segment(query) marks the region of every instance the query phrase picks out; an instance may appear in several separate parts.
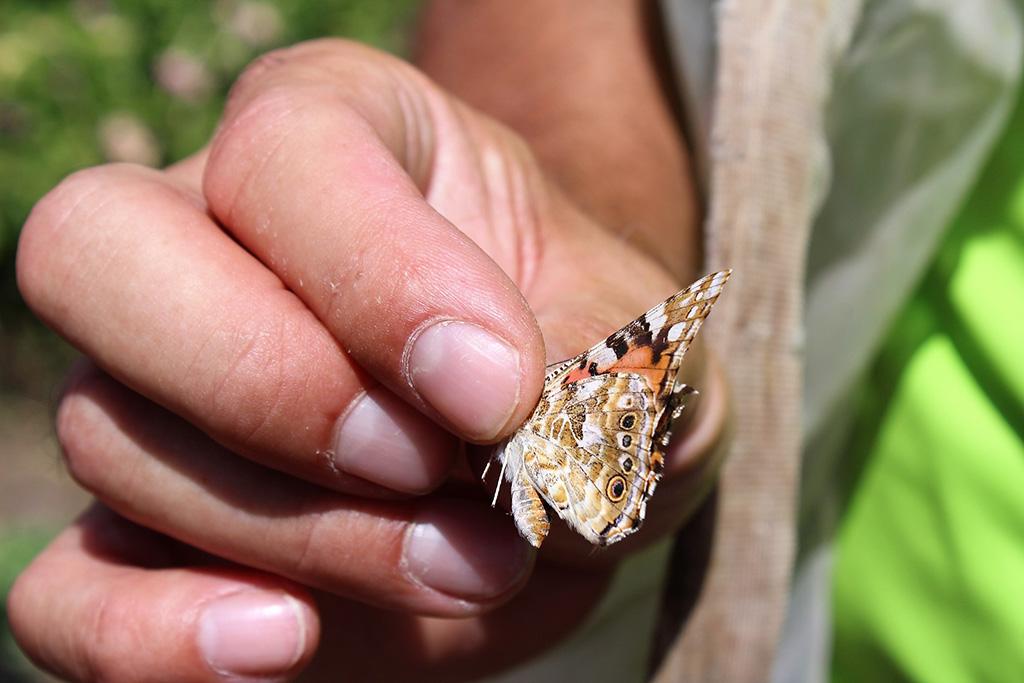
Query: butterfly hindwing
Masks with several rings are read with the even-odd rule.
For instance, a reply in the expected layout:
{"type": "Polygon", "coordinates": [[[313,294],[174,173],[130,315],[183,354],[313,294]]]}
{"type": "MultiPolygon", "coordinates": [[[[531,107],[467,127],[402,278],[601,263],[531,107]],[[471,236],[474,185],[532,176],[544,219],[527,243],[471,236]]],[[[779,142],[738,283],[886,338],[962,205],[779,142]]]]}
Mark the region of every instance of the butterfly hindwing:
{"type": "Polygon", "coordinates": [[[527,444],[523,467],[543,498],[556,513],[594,544],[605,545],[616,533],[639,526],[648,494],[648,483],[654,475],[649,464],[656,423],[654,396],[643,377],[625,373],[614,373],[601,376],[589,377],[567,385],[554,385],[546,397],[552,404],[562,406],[560,410],[547,412],[530,421],[522,433],[527,444]]]}

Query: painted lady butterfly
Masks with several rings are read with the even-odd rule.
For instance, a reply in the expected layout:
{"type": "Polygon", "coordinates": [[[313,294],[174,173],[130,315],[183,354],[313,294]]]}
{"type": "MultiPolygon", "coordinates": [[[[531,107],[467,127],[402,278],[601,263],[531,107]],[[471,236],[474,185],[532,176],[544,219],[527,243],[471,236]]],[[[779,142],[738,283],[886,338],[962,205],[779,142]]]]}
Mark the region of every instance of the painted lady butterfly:
{"type": "Polygon", "coordinates": [[[501,462],[498,490],[506,478],[512,486],[512,514],[521,536],[538,548],[549,531],[549,520],[545,503],[582,536],[595,545],[610,545],[638,530],[644,518],[647,503],[661,475],[674,421],[681,415],[686,397],[697,392],[678,380],[679,365],[731,272],[727,270],[708,275],[676,294],[577,357],[549,366],[542,395],[533,414],[516,433],[497,447],[493,457],[501,462]]]}

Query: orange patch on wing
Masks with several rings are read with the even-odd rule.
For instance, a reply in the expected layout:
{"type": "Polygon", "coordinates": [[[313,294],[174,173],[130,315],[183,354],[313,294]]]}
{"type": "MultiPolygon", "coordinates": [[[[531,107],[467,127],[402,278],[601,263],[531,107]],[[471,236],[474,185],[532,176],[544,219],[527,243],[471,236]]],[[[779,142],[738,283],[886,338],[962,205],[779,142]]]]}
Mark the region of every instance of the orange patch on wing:
{"type": "MultiPolygon", "coordinates": [[[[608,365],[598,368],[598,374],[622,371],[641,376],[646,379],[653,390],[658,393],[663,385],[671,359],[671,348],[662,353],[655,365],[652,350],[649,346],[640,346],[632,349],[621,358],[608,365]]],[[[570,384],[593,376],[587,368],[580,368],[576,366],[568,373],[563,381],[563,385],[570,384]]]]}
{"type": "Polygon", "coordinates": [[[570,384],[592,376],[587,369],[583,369],[576,367],[565,377],[564,384],[570,384]]]}
{"type": "Polygon", "coordinates": [[[662,368],[638,368],[630,371],[645,378],[648,382],[652,392],[656,395],[660,393],[661,388],[667,374],[666,370],[662,368]]]}
{"type": "MultiPolygon", "coordinates": [[[[616,368],[647,368],[653,366],[652,348],[645,346],[640,346],[629,350],[624,356],[613,363],[607,368],[603,369],[606,371],[616,368]]],[[[666,358],[663,354],[662,359],[666,358]]]]}
{"type": "Polygon", "coordinates": [[[660,356],[656,364],[654,361],[652,349],[647,346],[635,347],[614,363],[605,368],[601,368],[601,372],[623,371],[642,376],[648,381],[649,385],[655,393],[659,393],[665,380],[669,366],[672,361],[671,352],[674,348],[667,349],[660,356]]]}

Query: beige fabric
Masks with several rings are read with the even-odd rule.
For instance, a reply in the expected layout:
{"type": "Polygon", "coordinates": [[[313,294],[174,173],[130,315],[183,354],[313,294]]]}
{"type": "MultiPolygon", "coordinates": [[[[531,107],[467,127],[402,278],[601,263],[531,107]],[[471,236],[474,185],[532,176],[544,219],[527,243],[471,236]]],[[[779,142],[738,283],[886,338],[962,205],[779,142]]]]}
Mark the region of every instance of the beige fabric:
{"type": "Polygon", "coordinates": [[[712,346],[728,363],[736,417],[733,452],[722,476],[709,573],[694,610],[655,678],[660,683],[675,681],[763,681],[769,676],[786,604],[795,544],[795,507],[801,445],[801,319],[805,253],[815,201],[815,158],[821,137],[830,10],[825,0],[726,0],[718,8],[718,56],[709,160],[710,192],[707,225],[707,269],[732,267],[735,271],[722,305],[704,330],[712,346]]]}

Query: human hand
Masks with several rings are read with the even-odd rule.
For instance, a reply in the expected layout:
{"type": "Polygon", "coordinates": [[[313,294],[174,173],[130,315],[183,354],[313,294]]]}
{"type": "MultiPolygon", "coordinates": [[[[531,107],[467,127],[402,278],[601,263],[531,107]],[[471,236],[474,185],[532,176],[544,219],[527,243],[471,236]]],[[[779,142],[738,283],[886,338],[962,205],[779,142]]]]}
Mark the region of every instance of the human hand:
{"type": "Polygon", "coordinates": [[[474,676],[525,659],[573,628],[599,597],[616,559],[679,526],[709,484],[725,413],[721,377],[692,356],[685,366],[705,395],[691,431],[678,439],[643,532],[599,555],[562,527],[554,530],[535,569],[531,552],[458,466],[458,440],[490,444],[516,427],[536,405],[545,363],[577,353],[680,287],[656,260],[584,214],[544,177],[527,148],[509,131],[449,97],[410,67],[390,57],[348,43],[322,41],[271,54],[250,68],[236,86],[209,151],[164,172],[116,165],[77,173],[40,202],[23,233],[18,266],[21,291],[39,315],[91,358],[68,383],[57,425],[71,473],[102,502],[57,539],[17,583],[8,609],[19,640],[35,660],[70,679],[139,680],[141,671],[175,680],[221,680],[220,673],[294,675],[317,655],[307,673],[401,678],[403,672],[428,671],[450,678],[474,676]]]}

